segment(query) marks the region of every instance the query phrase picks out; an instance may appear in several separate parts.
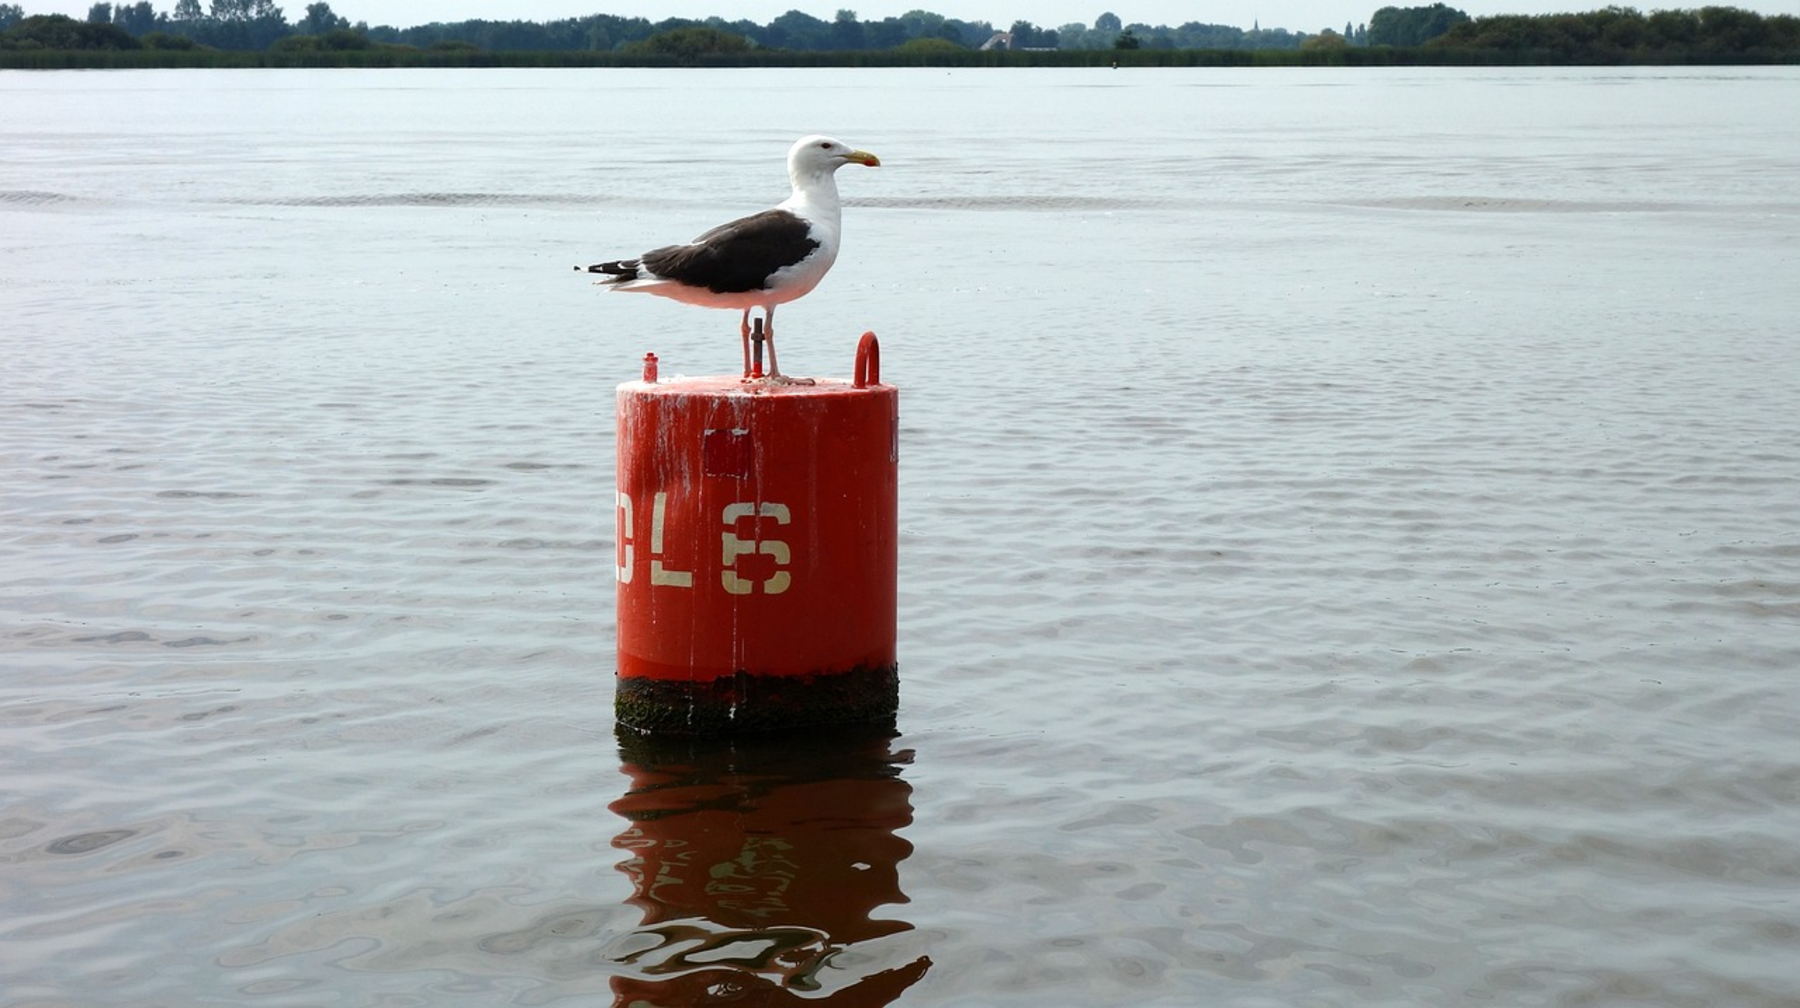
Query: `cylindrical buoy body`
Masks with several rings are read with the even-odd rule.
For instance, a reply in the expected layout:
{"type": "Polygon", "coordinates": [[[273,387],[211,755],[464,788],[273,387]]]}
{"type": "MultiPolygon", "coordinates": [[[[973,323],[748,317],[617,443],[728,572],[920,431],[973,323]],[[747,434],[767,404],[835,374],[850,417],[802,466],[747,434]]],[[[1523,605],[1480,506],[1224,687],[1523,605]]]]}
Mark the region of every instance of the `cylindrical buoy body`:
{"type": "Polygon", "coordinates": [[[897,709],[896,631],[898,390],[891,386],[822,379],[811,385],[777,385],[711,377],[625,383],[617,390],[618,721],[640,731],[711,735],[773,730],[807,724],[889,722],[897,709]]]}

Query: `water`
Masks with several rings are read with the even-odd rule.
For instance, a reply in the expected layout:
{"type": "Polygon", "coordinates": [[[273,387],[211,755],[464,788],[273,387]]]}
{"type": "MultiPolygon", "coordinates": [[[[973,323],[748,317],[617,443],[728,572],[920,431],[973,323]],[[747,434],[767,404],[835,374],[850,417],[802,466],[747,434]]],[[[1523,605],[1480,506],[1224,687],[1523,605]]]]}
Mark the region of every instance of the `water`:
{"type": "Polygon", "coordinates": [[[1800,394],[1799,125],[1786,111],[1794,69],[1709,70],[132,72],[0,74],[0,961],[7,1005],[783,1004],[1800,1006],[1800,685],[1800,394]],[[732,746],[624,745],[612,733],[612,389],[653,349],[668,373],[725,374],[738,362],[731,315],[593,291],[568,266],[682,237],[781,196],[780,152],[814,129],[878,152],[883,169],[845,168],[846,252],[819,292],[782,310],[786,370],[846,376],[862,329],[884,337],[884,377],[902,387],[901,733],[732,746]]]}

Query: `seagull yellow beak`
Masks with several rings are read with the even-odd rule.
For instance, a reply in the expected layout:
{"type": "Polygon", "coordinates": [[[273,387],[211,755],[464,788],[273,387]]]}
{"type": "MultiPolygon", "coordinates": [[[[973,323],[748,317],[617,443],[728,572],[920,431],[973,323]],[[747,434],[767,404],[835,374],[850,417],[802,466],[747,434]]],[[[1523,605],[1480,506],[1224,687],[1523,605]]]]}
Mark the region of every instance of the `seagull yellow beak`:
{"type": "Polygon", "coordinates": [[[880,166],[880,160],[876,155],[862,150],[854,150],[844,156],[846,163],[854,162],[865,166],[874,167],[880,166]]]}

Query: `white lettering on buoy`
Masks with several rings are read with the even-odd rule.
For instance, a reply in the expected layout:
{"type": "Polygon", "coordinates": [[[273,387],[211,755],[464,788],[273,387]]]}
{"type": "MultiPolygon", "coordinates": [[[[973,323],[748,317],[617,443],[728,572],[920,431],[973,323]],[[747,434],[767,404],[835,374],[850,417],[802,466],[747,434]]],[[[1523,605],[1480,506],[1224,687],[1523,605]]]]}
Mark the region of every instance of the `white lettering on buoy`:
{"type": "MultiPolygon", "coordinates": [[[[792,586],[790,545],[782,540],[739,537],[735,529],[741,519],[769,519],[782,526],[792,523],[791,508],[777,502],[739,502],[729,503],[722,511],[722,566],[720,582],[726,592],[736,595],[753,594],[760,584],[763,594],[782,594],[792,586]],[[735,568],[739,557],[755,554],[771,557],[778,569],[763,581],[754,581],[741,576],[735,568]]],[[[694,585],[694,572],[669,569],[663,560],[668,506],[668,492],[658,492],[653,497],[649,543],[650,585],[691,589],[694,585]]],[[[616,572],[617,582],[624,584],[632,583],[635,571],[635,503],[629,494],[621,492],[616,495],[619,521],[616,572]]]]}
{"type": "MultiPolygon", "coordinates": [[[[667,497],[667,492],[659,492],[654,496],[651,537],[651,555],[659,558],[663,552],[664,529],[667,497]]],[[[692,588],[693,576],[691,572],[666,570],[662,559],[652,559],[650,567],[651,584],[692,588]]]]}
{"type": "MultiPolygon", "coordinates": [[[[742,518],[770,518],[782,525],[790,524],[791,512],[785,505],[774,503],[735,502],[723,508],[722,520],[727,529],[722,534],[722,559],[721,584],[728,593],[737,595],[750,594],[755,590],[756,583],[740,577],[734,569],[737,559],[745,554],[758,553],[772,557],[778,567],[785,567],[791,562],[791,553],[786,542],[772,539],[744,540],[735,534],[736,522],[742,518]]],[[[762,583],[763,591],[771,595],[784,593],[791,584],[791,573],[784,569],[777,571],[762,583]]]]}
{"type": "Polygon", "coordinates": [[[618,492],[616,505],[619,513],[618,536],[618,555],[616,559],[616,580],[621,583],[631,583],[633,575],[633,558],[634,554],[632,541],[633,525],[632,517],[633,507],[631,498],[623,492],[618,492]]]}

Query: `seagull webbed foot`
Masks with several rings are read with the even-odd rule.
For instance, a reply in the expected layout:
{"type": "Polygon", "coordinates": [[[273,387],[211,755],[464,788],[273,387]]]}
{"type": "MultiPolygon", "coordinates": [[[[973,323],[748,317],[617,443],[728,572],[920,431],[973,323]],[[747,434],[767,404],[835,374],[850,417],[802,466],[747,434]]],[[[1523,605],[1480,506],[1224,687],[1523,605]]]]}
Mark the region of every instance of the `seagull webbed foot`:
{"type": "Polygon", "coordinates": [[[812,386],[817,384],[816,379],[810,378],[797,378],[777,373],[754,378],[745,378],[743,383],[768,387],[812,386]]]}

